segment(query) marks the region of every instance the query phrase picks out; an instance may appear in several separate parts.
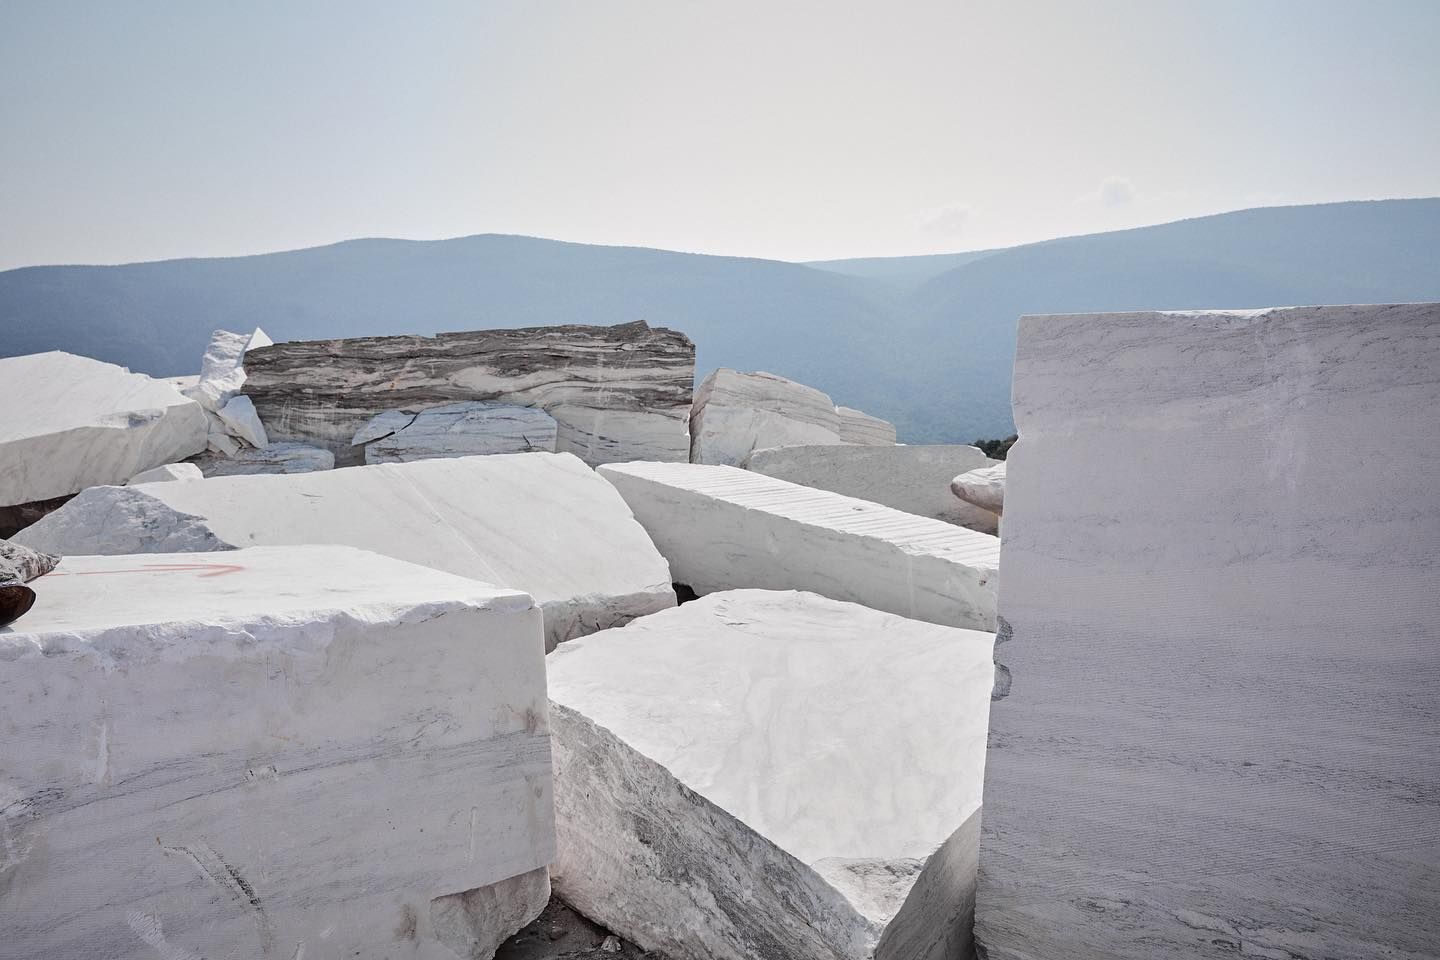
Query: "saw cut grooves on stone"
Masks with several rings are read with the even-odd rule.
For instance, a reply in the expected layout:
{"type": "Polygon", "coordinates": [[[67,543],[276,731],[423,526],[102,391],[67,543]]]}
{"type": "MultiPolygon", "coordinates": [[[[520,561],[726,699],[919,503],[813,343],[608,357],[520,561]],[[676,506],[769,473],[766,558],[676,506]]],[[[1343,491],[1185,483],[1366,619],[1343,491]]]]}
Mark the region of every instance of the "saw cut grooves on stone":
{"type": "Polygon", "coordinates": [[[489,401],[542,408],[558,422],[557,452],[573,452],[590,464],[637,459],[686,460],[689,448],[687,425],[694,379],[694,343],[678,332],[638,322],[609,327],[581,325],[444,333],[432,337],[398,336],[283,343],[248,352],[244,393],[252,399],[272,439],[313,443],[331,449],[342,465],[360,461],[364,453],[350,447],[353,436],[371,418],[393,408],[416,409],[460,401],[489,401]]]}

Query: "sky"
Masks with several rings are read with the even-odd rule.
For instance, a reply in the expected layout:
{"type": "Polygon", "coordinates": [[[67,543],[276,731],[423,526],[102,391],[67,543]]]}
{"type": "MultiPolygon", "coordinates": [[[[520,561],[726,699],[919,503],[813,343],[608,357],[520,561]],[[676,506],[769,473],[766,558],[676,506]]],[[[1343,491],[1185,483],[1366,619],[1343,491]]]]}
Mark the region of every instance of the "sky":
{"type": "Polygon", "coordinates": [[[109,263],[293,249],[366,236],[430,239],[492,232],[791,260],[918,254],[987,248],[1264,205],[1440,195],[1440,0],[998,0],[991,2],[740,0],[526,0],[154,2],[0,0],[0,269],[43,263],[109,263]]]}

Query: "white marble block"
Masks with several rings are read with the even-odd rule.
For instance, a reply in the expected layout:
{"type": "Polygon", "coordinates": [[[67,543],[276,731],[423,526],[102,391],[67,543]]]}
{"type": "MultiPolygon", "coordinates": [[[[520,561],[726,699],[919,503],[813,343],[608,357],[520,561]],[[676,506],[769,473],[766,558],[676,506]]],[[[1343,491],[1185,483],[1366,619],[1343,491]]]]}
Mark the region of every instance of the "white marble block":
{"type": "Polygon", "coordinates": [[[363,445],[365,463],[406,462],[423,459],[529,452],[555,452],[557,428],[556,420],[540,408],[495,404],[476,401],[464,401],[411,411],[392,410],[378,415],[363,426],[352,439],[352,446],[363,445]]]}
{"type": "Polygon", "coordinates": [[[249,397],[237,394],[229,399],[219,411],[217,415],[230,435],[242,439],[250,446],[257,449],[267,447],[269,442],[265,429],[249,397]]]}
{"type": "Polygon", "coordinates": [[[739,465],[756,449],[802,444],[840,444],[840,418],[829,396],[817,389],[769,373],[743,373],[723,367],[709,374],[696,390],[690,418],[691,449],[689,458],[693,463],[739,465]]]}
{"type": "Polygon", "coordinates": [[[125,485],[133,485],[156,482],[186,481],[203,479],[203,475],[199,467],[193,463],[185,462],[167,464],[146,470],[132,477],[127,481],[125,485]]]}
{"type": "Polygon", "coordinates": [[[481,401],[541,408],[557,421],[556,451],[573,453],[591,464],[641,458],[684,461],[689,456],[687,421],[693,388],[695,345],[682,333],[637,322],[606,327],[577,325],[442,333],[434,337],[395,336],[284,343],[258,350],[247,357],[245,393],[251,396],[272,438],[314,444],[332,450],[341,466],[363,462],[365,452],[351,443],[355,434],[377,415],[393,409],[413,409],[458,401],[481,401]]]}
{"type": "Polygon", "coordinates": [[[0,507],[65,496],[98,484],[120,484],[141,471],[182,459],[205,449],[207,428],[204,410],[169,384],[107,363],[61,352],[0,359],[0,507]]]}
{"type": "Polygon", "coordinates": [[[978,448],[964,445],[891,445],[885,446],[830,445],[785,447],[754,451],[744,465],[749,470],[797,484],[830,491],[992,534],[997,530],[997,515],[956,499],[949,486],[956,473],[992,463],[978,448]]]}
{"type": "Polygon", "coordinates": [[[639,945],[678,960],[901,960],[951,960],[968,956],[987,714],[992,685],[992,635],[914,621],[807,593],[747,590],[712,595],[566,645],[547,661],[554,742],[558,853],[552,876],[558,894],[578,909],[639,945]]]}
{"type": "Polygon", "coordinates": [[[950,484],[950,489],[954,496],[963,502],[991,512],[997,516],[1003,514],[1007,460],[991,465],[969,470],[954,477],[950,484]]]}
{"type": "Polygon", "coordinates": [[[990,960],[1204,960],[1235,957],[1366,960],[1435,957],[1440,949],[1440,408],[1440,303],[1202,313],[1024,317],[1020,322],[1013,396],[1020,441],[1008,453],[1017,473],[1006,500],[997,685],[1009,693],[992,705],[976,933],[990,960]]]}
{"type": "Polygon", "coordinates": [[[893,424],[855,409],[837,405],[836,410],[839,420],[839,435],[842,442],[851,444],[878,445],[895,444],[897,437],[896,429],[893,424]]]}
{"type": "Polygon", "coordinates": [[[542,605],[549,645],[675,605],[667,564],[614,488],[572,455],[534,453],[385,464],[286,476],[211,477],[202,483],[156,484],[138,488],[93,488],[22,532],[16,540],[34,547],[46,543],[63,555],[223,550],[251,546],[340,542],[481,580],[526,590],[542,605]]]}
{"type": "Polygon", "coordinates": [[[249,350],[272,345],[273,341],[258,327],[249,335],[215,329],[202,360],[201,373],[193,385],[185,388],[185,394],[213,413],[220,413],[229,401],[238,394],[246,379],[244,365],[245,355],[249,350]]]}
{"type": "Polygon", "coordinates": [[[981,630],[993,630],[1000,541],[995,537],[830,492],[808,488],[729,466],[690,464],[632,463],[601,466],[599,473],[614,484],[669,563],[673,579],[701,593],[748,587],[807,590],[920,620],[981,630]]]}
{"type": "Polygon", "coordinates": [[[32,960],[362,957],[482,958],[544,907],[554,846],[551,772],[540,615],[527,595],[345,547],[253,548],[226,554],[72,557],[32,585],[40,597],[30,615],[0,635],[0,727],[4,732],[0,788],[0,955],[32,960]]]}

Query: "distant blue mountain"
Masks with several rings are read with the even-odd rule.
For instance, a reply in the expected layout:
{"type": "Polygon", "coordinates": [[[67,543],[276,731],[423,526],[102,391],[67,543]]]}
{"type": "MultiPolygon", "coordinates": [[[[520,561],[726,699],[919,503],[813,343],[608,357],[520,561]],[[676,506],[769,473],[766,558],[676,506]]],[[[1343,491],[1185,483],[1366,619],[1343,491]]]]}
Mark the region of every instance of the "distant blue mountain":
{"type": "Polygon", "coordinates": [[[0,356],[64,349],[158,375],[195,372],[211,329],[262,326],[278,340],[572,323],[617,323],[640,319],[685,331],[696,341],[699,375],[717,366],[774,372],[823,388],[838,401],[891,419],[910,442],[964,441],[1010,433],[1009,388],[1016,318],[1025,313],[1230,307],[1440,299],[1440,198],[1266,208],[1000,250],[932,257],[863,259],[810,265],[492,235],[438,241],[356,240],[307,250],[235,258],[178,260],[117,266],[43,266],[0,272],[0,356]]]}

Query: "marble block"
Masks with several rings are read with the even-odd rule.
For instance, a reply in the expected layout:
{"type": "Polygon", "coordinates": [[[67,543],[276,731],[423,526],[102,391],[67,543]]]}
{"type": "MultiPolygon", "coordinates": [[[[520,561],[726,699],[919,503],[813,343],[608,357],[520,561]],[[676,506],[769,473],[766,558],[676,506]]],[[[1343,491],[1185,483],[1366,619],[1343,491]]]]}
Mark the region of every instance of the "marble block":
{"type": "Polygon", "coordinates": [[[250,548],[222,555],[71,557],[33,585],[40,599],[27,619],[0,634],[0,728],[6,732],[0,778],[0,956],[30,958],[150,958],[490,957],[496,945],[541,911],[549,894],[546,869],[554,850],[551,767],[539,612],[527,595],[345,547],[250,548]]]}
{"type": "Polygon", "coordinates": [[[528,452],[555,452],[557,425],[553,417],[538,408],[501,405],[474,401],[465,401],[412,411],[394,410],[383,413],[369,421],[352,437],[352,446],[363,445],[365,463],[406,462],[422,459],[528,452]]]}
{"type": "Polygon", "coordinates": [[[893,424],[855,409],[837,405],[836,410],[839,421],[839,435],[842,442],[851,444],[878,445],[895,444],[897,437],[896,429],[893,424]]]}
{"type": "Polygon", "coordinates": [[[954,477],[950,484],[951,493],[963,502],[991,512],[997,516],[1003,514],[1007,460],[984,467],[969,470],[954,477]]]}
{"type": "Polygon", "coordinates": [[[233,453],[219,453],[213,451],[194,457],[192,461],[206,477],[288,474],[296,474],[332,470],[336,460],[329,450],[298,443],[286,442],[272,442],[260,450],[237,444],[233,453]]]}
{"type": "Polygon", "coordinates": [[[696,390],[690,418],[691,463],[741,465],[753,450],[799,444],[834,444],[840,441],[840,419],[829,396],[817,389],[768,373],[744,373],[723,367],[709,374],[696,390]]]}
{"type": "Polygon", "coordinates": [[[680,960],[870,960],[958,960],[969,955],[976,849],[992,670],[992,635],[914,621],[807,593],[746,590],[715,594],[566,645],[547,660],[554,744],[558,855],[551,874],[557,893],[577,909],[644,948],[680,960]]]}
{"type": "Polygon", "coordinates": [[[254,545],[336,543],[369,549],[478,580],[516,587],[532,594],[543,608],[548,646],[676,604],[669,568],[615,489],[572,455],[535,453],[418,461],[282,476],[213,477],[202,482],[91,489],[20,533],[16,542],[68,555],[225,550],[254,545]]]}
{"type": "Polygon", "coordinates": [[[673,579],[700,593],[751,587],[806,590],[920,620],[981,630],[994,630],[999,550],[998,538],[865,501],[801,486],[725,465],[632,463],[601,466],[598,472],[615,486],[669,563],[673,579]]]}
{"type": "Polygon", "coordinates": [[[211,413],[220,413],[231,399],[238,394],[246,379],[245,356],[249,350],[272,345],[273,341],[257,327],[251,334],[243,334],[215,329],[202,359],[201,372],[194,384],[183,391],[211,413]]]}
{"type": "Polygon", "coordinates": [[[978,448],[962,445],[891,445],[884,446],[830,445],[785,447],[754,451],[744,465],[748,470],[805,486],[823,489],[991,534],[996,533],[998,517],[992,512],[958,500],[949,489],[954,474],[992,463],[978,448]]]}
{"type": "Polygon", "coordinates": [[[228,433],[245,441],[250,447],[259,449],[268,446],[269,442],[265,429],[249,397],[238,394],[229,399],[219,411],[217,415],[228,433]]]}
{"type": "Polygon", "coordinates": [[[0,360],[0,494],[0,506],[10,506],[65,496],[98,484],[119,484],[145,469],[180,460],[206,447],[205,411],[169,384],[99,361],[57,351],[0,360]]]}
{"type": "Polygon", "coordinates": [[[633,459],[686,460],[689,447],[687,427],[694,377],[694,344],[682,333],[637,322],[607,327],[578,325],[446,333],[435,336],[395,336],[278,344],[247,355],[245,393],[252,398],[272,439],[302,442],[329,448],[342,466],[363,462],[364,450],[351,444],[355,433],[374,417],[388,410],[426,407],[458,401],[483,401],[541,408],[557,421],[556,451],[574,453],[590,464],[633,459]]]}
{"type": "Polygon", "coordinates": [[[144,471],[132,477],[127,481],[125,485],[133,485],[156,482],[186,481],[203,479],[203,475],[199,467],[193,463],[185,462],[167,464],[144,471]]]}
{"type": "Polygon", "coordinates": [[[1009,453],[1017,479],[1007,494],[997,667],[1009,693],[992,705],[975,936],[990,960],[1184,960],[1252,957],[1309,960],[1435,957],[1440,946],[1440,575],[1440,303],[1177,314],[1156,313],[1029,317],[1020,320],[1013,398],[1019,440],[1009,453]]]}

